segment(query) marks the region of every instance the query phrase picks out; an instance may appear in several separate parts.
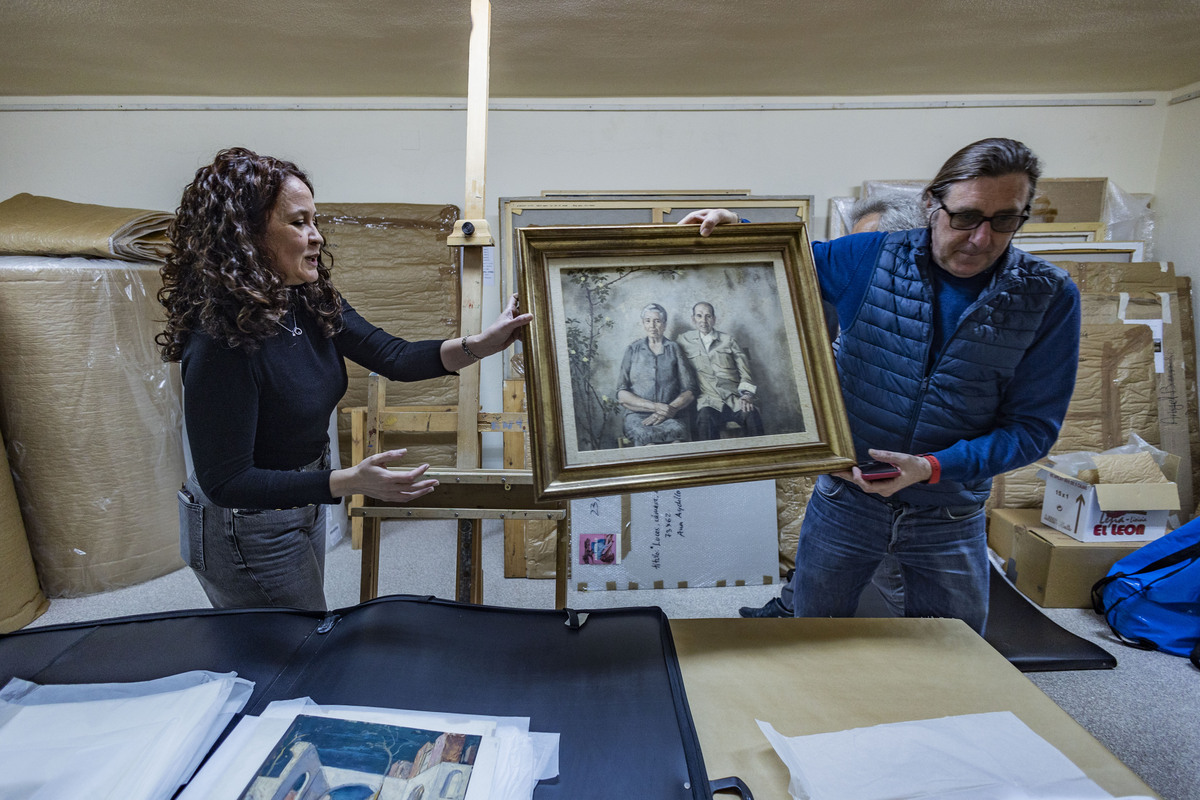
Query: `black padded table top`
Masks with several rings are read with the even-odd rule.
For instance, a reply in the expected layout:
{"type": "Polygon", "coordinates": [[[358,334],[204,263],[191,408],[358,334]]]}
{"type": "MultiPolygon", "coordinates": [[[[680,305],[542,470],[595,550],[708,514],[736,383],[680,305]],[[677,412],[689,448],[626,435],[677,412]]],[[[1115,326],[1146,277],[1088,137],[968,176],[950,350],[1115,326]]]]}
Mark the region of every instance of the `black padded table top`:
{"type": "Polygon", "coordinates": [[[256,714],[273,700],[306,696],[321,704],[348,704],[473,714],[529,717],[532,730],[560,733],[560,777],[538,785],[534,798],[621,798],[692,799],[712,796],[683,687],[667,619],[658,607],[603,610],[584,614],[465,605],[426,598],[389,596],[323,615],[288,610],[194,611],[132,617],[27,630],[0,637],[0,686],[14,676],[42,684],[138,681],[196,669],[236,673],[256,684],[244,713],[256,714]]]}

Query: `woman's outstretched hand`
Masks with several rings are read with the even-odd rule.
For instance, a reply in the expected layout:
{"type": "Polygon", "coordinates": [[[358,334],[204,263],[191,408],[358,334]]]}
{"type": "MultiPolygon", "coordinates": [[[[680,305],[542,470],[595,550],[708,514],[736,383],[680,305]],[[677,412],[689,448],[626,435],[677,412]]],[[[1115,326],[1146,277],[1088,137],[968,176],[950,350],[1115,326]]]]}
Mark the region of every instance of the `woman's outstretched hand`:
{"type": "Polygon", "coordinates": [[[482,358],[502,351],[518,339],[520,329],[533,320],[533,313],[519,313],[519,295],[512,293],[505,308],[493,323],[476,337],[470,337],[469,345],[474,353],[482,358]],[[474,345],[479,344],[479,349],[474,345]]]}
{"type": "Polygon", "coordinates": [[[517,340],[521,328],[533,321],[532,313],[519,313],[519,296],[514,293],[510,297],[505,308],[495,321],[480,333],[447,340],[443,342],[440,351],[444,367],[450,371],[456,372],[480,359],[501,352],[517,340]]]}
{"type": "Polygon", "coordinates": [[[422,478],[430,465],[426,463],[410,470],[388,470],[388,464],[401,460],[407,453],[407,449],[396,449],[370,456],[354,466],[333,471],[330,476],[330,489],[334,497],[343,497],[355,494],[363,494],[383,501],[404,503],[431,492],[439,484],[436,480],[422,478]]]}

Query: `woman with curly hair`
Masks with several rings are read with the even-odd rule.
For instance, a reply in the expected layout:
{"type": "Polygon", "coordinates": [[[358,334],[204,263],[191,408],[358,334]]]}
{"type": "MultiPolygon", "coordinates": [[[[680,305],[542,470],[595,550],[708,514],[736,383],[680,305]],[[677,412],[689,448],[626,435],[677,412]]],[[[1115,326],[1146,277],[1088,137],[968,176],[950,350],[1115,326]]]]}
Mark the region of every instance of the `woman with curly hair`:
{"type": "Polygon", "coordinates": [[[518,314],[515,294],[496,321],[478,335],[447,340],[405,341],[369,324],[336,291],[330,278],[331,257],[317,228],[312,183],[295,164],[236,147],[219,152],[213,163],[200,169],[184,192],[169,234],[173,250],[162,270],[163,287],[157,296],[167,311],[166,329],[156,337],[165,361],[181,362],[185,418],[194,469],[180,493],[181,551],[215,608],[270,606],[324,610],[325,515],[322,506],[354,493],[404,503],[434,490],[437,481],[423,478],[429,464],[398,472],[386,467],[404,457],[405,449],[382,452],[346,469],[329,468],[328,419],[347,388],[346,358],[392,380],[414,381],[450,374],[509,346],[533,315],[518,314]]]}

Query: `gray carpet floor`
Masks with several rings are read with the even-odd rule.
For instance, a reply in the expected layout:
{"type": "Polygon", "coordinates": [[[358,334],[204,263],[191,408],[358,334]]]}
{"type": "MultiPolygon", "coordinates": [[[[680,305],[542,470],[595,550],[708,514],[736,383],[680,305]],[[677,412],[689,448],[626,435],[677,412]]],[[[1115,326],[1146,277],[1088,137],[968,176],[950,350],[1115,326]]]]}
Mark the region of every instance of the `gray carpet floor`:
{"type": "MultiPolygon", "coordinates": [[[[1030,673],[1027,677],[1167,800],[1200,800],[1200,672],[1184,658],[1119,645],[1100,616],[1083,609],[1048,609],[1045,613],[1059,625],[1102,646],[1118,659],[1117,669],[1030,673]]],[[[381,545],[379,593],[429,595],[448,598],[454,593],[455,536],[452,522],[386,522],[381,545]]],[[[83,598],[52,600],[49,611],[32,624],[39,626],[145,613],[209,607],[206,599],[190,570],[182,569],[152,581],[83,598]]],[[[739,606],[763,604],[778,591],[777,585],[659,590],[568,592],[567,604],[572,607],[659,606],[671,618],[735,617],[739,606]]],[[[554,581],[503,578],[503,533],[499,522],[484,522],[484,603],[491,605],[530,608],[554,608],[554,581]]],[[[328,552],[326,593],[331,609],[357,603],[361,556],[343,538],[328,552]]]]}

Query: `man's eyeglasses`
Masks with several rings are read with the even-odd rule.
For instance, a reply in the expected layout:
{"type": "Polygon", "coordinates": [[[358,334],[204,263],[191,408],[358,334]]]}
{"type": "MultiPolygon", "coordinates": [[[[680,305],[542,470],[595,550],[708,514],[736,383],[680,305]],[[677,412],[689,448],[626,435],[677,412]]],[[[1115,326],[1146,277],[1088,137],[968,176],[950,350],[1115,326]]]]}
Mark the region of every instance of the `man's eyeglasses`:
{"type": "Polygon", "coordinates": [[[952,212],[942,204],[939,209],[945,211],[948,217],[950,228],[957,230],[974,230],[985,222],[990,223],[992,230],[998,233],[1012,233],[1018,231],[1029,218],[1029,214],[1002,214],[991,216],[986,216],[976,211],[952,212]]]}

